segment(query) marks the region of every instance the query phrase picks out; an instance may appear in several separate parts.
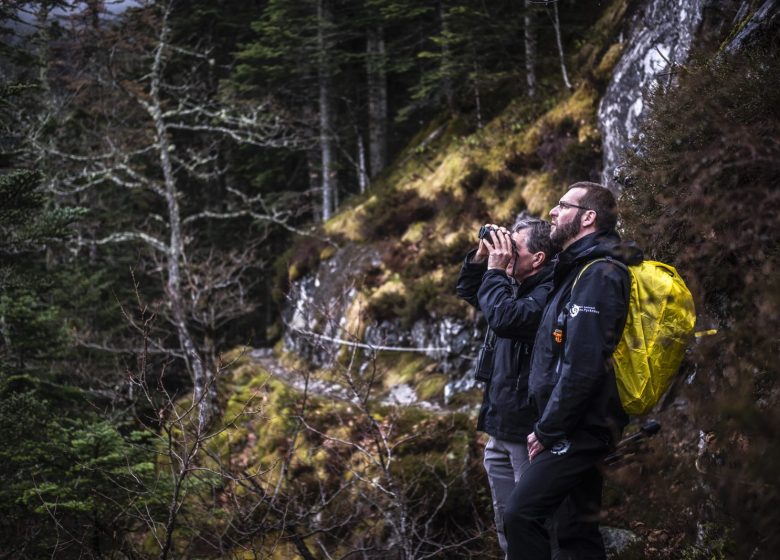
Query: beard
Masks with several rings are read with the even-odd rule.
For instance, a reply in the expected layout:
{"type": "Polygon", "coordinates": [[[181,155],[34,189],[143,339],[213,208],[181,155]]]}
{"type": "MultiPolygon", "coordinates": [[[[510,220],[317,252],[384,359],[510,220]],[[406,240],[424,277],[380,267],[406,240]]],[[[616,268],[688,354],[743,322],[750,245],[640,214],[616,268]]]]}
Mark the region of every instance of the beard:
{"type": "Polygon", "coordinates": [[[577,213],[571,221],[562,225],[556,226],[550,237],[553,244],[561,247],[568,241],[574,238],[579,233],[581,224],[581,217],[584,211],[578,208],[577,213]]]}

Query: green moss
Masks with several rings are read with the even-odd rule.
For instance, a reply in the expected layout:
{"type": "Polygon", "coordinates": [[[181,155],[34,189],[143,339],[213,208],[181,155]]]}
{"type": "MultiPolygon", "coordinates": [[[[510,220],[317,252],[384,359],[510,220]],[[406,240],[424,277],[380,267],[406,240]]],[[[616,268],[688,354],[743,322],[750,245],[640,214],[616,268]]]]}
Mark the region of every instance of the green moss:
{"type": "Polygon", "coordinates": [[[434,361],[422,354],[414,352],[384,352],[379,355],[377,359],[377,368],[383,375],[383,385],[387,389],[401,383],[413,384],[422,372],[427,371],[434,365],[434,361]]]}
{"type": "Polygon", "coordinates": [[[460,181],[460,186],[468,193],[472,193],[481,186],[488,175],[488,171],[483,167],[473,163],[468,165],[463,177],[460,181]]]}
{"type": "Polygon", "coordinates": [[[532,214],[542,216],[546,216],[549,211],[557,202],[564,190],[563,185],[556,186],[555,182],[551,174],[547,173],[533,175],[528,177],[522,192],[527,205],[528,211],[532,214]]]}
{"type": "Polygon", "coordinates": [[[414,190],[392,190],[384,197],[374,199],[364,206],[364,213],[359,226],[363,239],[399,238],[411,224],[431,219],[435,215],[436,209],[432,204],[419,196],[414,190]]]}
{"type": "Polygon", "coordinates": [[[622,55],[625,44],[626,43],[621,42],[611,45],[601,59],[594,71],[594,76],[601,81],[606,81],[610,79],[614,68],[622,55]]]}
{"type": "Polygon", "coordinates": [[[274,344],[280,341],[282,336],[284,333],[284,326],[280,320],[276,320],[269,325],[266,329],[265,333],[266,341],[274,344]]]}
{"type": "Polygon", "coordinates": [[[474,409],[480,405],[483,399],[483,390],[476,388],[468,391],[457,393],[451,398],[447,404],[452,408],[465,408],[474,409]]]}
{"type": "Polygon", "coordinates": [[[741,20],[735,22],[729,33],[721,43],[719,48],[719,52],[723,52],[724,50],[731,42],[745,27],[753,17],[758,9],[761,3],[753,2],[753,6],[748,10],[746,12],[741,20]]]}
{"type": "MultiPolygon", "coordinates": [[[[438,268],[443,265],[460,265],[467,252],[476,245],[475,232],[453,231],[445,235],[438,236],[432,241],[426,245],[424,249],[413,263],[410,268],[422,275],[438,268]]],[[[450,223],[449,229],[453,228],[450,223]]]]}
{"type": "Polygon", "coordinates": [[[332,245],[328,245],[320,251],[319,258],[320,261],[325,261],[329,259],[334,256],[336,252],[336,248],[332,245]]]}
{"type": "Polygon", "coordinates": [[[431,306],[435,304],[439,291],[434,281],[424,278],[407,287],[407,296],[404,302],[404,306],[400,312],[400,316],[402,323],[406,328],[410,328],[415,321],[430,315],[429,311],[431,306]]]}
{"type": "Polygon", "coordinates": [[[511,226],[519,212],[528,208],[528,203],[524,195],[524,191],[520,188],[515,188],[509,193],[499,198],[496,203],[492,208],[491,216],[495,223],[511,226]]]}
{"type": "Polygon", "coordinates": [[[232,369],[250,363],[252,359],[248,356],[248,352],[252,350],[252,348],[245,346],[238,346],[230,350],[221,354],[219,358],[220,363],[225,367],[228,367],[232,369]]]}
{"type": "Polygon", "coordinates": [[[416,244],[422,241],[424,236],[425,231],[427,227],[428,221],[420,221],[410,225],[404,234],[401,239],[404,242],[416,244]]]}
{"type": "Polygon", "coordinates": [[[591,28],[582,41],[575,45],[577,53],[574,58],[574,67],[579,68],[581,74],[586,74],[592,71],[604,57],[606,52],[613,43],[618,31],[623,24],[632,4],[632,0],[613,0],[605,10],[597,22],[591,28]]]}
{"type": "Polygon", "coordinates": [[[429,421],[431,414],[420,408],[414,407],[407,407],[400,410],[396,419],[397,429],[397,433],[402,434],[418,434],[423,426],[429,421]]]}
{"type": "Polygon", "coordinates": [[[419,398],[423,400],[431,400],[435,398],[442,397],[444,388],[448,381],[447,376],[440,374],[433,374],[426,377],[417,383],[415,390],[419,398]]]}
{"type": "Polygon", "coordinates": [[[401,291],[394,291],[384,290],[379,291],[370,298],[366,310],[369,316],[376,321],[391,320],[400,316],[405,305],[405,293],[401,291]]]}

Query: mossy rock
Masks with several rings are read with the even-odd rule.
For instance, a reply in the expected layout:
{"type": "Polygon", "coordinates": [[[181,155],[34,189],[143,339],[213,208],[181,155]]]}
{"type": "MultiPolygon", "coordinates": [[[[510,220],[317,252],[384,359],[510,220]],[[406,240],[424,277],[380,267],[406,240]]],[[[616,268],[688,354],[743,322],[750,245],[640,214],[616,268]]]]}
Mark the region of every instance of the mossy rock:
{"type": "Polygon", "coordinates": [[[425,423],[429,421],[432,413],[417,407],[406,407],[401,409],[395,420],[397,427],[397,432],[403,434],[413,434],[420,433],[425,423]]]}
{"type": "Polygon", "coordinates": [[[406,286],[398,276],[386,282],[373,292],[368,299],[366,306],[367,313],[377,321],[391,319],[398,317],[405,304],[406,298],[406,286]]]}
{"type": "Polygon", "coordinates": [[[331,235],[337,235],[349,241],[356,242],[364,241],[365,239],[361,226],[365,222],[367,210],[365,202],[341,211],[334,216],[327,222],[323,226],[326,234],[331,235]]]}
{"type": "Polygon", "coordinates": [[[434,364],[433,360],[420,353],[408,352],[386,352],[379,355],[377,363],[379,371],[383,373],[383,385],[385,389],[389,389],[401,383],[413,384],[419,375],[428,368],[432,367],[434,364]]]}
{"type": "Polygon", "coordinates": [[[235,362],[229,370],[230,374],[230,382],[236,385],[241,386],[247,385],[254,382],[258,379],[266,380],[270,375],[268,371],[258,364],[246,359],[242,356],[240,360],[235,362]]]}

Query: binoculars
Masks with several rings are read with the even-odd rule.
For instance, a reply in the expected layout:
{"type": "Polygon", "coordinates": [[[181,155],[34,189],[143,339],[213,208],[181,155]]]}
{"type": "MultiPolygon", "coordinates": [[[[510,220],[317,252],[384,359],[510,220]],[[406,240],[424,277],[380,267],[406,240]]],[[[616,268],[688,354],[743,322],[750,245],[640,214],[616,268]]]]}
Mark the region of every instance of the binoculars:
{"type": "MultiPolygon", "coordinates": [[[[500,231],[499,228],[487,225],[481,226],[477,237],[481,240],[488,237],[488,241],[491,241],[490,234],[491,232],[496,231],[496,232],[500,231]]],[[[517,253],[517,248],[514,239],[512,239],[511,234],[507,233],[513,253],[517,253]]]]}
{"type": "Polygon", "coordinates": [[[481,226],[478,235],[479,240],[486,238],[484,237],[489,237],[490,232],[493,231],[498,231],[498,228],[486,225],[482,225],[484,226],[481,226]]]}

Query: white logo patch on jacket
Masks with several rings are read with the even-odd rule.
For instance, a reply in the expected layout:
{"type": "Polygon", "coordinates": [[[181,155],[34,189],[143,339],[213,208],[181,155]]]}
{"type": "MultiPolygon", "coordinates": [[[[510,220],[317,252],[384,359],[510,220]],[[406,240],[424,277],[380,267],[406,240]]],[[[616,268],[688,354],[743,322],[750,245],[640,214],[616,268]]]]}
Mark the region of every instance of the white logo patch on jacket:
{"type": "Polygon", "coordinates": [[[555,455],[564,455],[570,448],[571,444],[568,439],[564,439],[555,443],[550,450],[551,453],[555,455]]]}
{"type": "Polygon", "coordinates": [[[599,310],[594,307],[590,306],[580,306],[573,303],[571,307],[569,313],[572,318],[576,317],[580,313],[585,313],[600,314],[599,310]]]}

